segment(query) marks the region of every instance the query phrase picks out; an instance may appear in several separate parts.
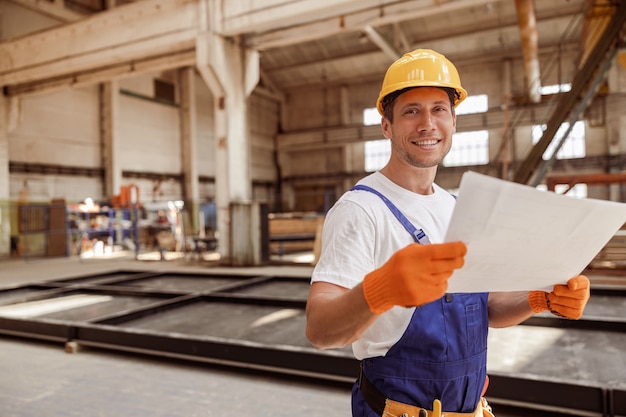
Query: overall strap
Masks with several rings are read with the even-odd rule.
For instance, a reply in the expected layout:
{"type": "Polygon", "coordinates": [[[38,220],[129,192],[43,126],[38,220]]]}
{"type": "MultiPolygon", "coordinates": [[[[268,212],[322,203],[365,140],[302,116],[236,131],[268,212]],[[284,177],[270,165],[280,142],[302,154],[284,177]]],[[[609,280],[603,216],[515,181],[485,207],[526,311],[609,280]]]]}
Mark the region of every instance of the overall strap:
{"type": "Polygon", "coordinates": [[[422,229],[417,229],[400,211],[388,198],[378,191],[368,186],[358,184],[354,186],[351,190],[361,190],[370,192],[380,197],[394,215],[403,226],[411,235],[416,242],[422,244],[429,244],[431,243],[428,237],[422,229]]]}

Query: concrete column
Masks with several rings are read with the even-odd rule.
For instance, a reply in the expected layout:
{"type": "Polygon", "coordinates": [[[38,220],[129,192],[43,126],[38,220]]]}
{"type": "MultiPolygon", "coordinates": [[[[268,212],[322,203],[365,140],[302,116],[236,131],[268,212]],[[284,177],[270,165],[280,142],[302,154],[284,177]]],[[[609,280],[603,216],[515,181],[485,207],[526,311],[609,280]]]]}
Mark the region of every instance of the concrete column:
{"type": "Polygon", "coordinates": [[[0,257],[6,256],[10,255],[10,242],[11,230],[9,198],[10,197],[9,188],[9,158],[8,135],[9,113],[9,105],[8,100],[0,91],[0,257]]]}
{"type": "Polygon", "coordinates": [[[122,182],[122,173],[119,156],[120,140],[117,127],[119,120],[119,89],[117,81],[115,80],[101,84],[100,89],[101,134],[103,146],[102,158],[103,160],[102,165],[105,171],[104,186],[104,197],[109,198],[120,193],[122,182]]]}
{"type": "Polygon", "coordinates": [[[221,2],[213,0],[205,0],[200,3],[200,22],[201,34],[197,40],[197,69],[213,94],[215,101],[215,112],[214,127],[216,142],[215,156],[216,168],[216,197],[219,249],[222,258],[241,264],[242,259],[258,259],[258,256],[246,252],[258,250],[254,245],[233,245],[231,240],[238,237],[232,233],[230,208],[232,204],[249,204],[252,199],[252,183],[250,175],[250,138],[247,114],[247,98],[258,82],[260,77],[259,55],[257,51],[247,49],[237,40],[223,38],[219,35],[222,15],[221,2]]]}
{"type": "Polygon", "coordinates": [[[245,55],[246,51],[236,44],[217,36],[212,36],[213,44],[214,60],[211,64],[225,89],[226,93],[224,102],[226,117],[226,141],[218,141],[217,152],[218,158],[223,157],[227,164],[221,167],[227,169],[223,172],[218,172],[220,179],[228,189],[230,202],[250,203],[251,195],[249,128],[247,114],[247,99],[244,82],[246,69],[245,55]]]}
{"type": "MultiPolygon", "coordinates": [[[[607,118],[607,124],[606,128],[607,136],[607,153],[613,156],[620,155],[620,151],[623,145],[621,144],[626,144],[626,134],[624,128],[626,125],[626,116],[619,115],[617,118],[607,118]]],[[[622,194],[623,184],[609,184],[609,200],[618,202],[623,201],[624,197],[622,194]]],[[[609,172],[614,173],[620,172],[619,167],[612,167],[609,172]]]]}
{"type": "Polygon", "coordinates": [[[184,178],[183,191],[184,193],[183,197],[189,213],[191,222],[191,228],[195,230],[198,226],[199,191],[198,174],[198,167],[196,158],[197,152],[197,136],[195,88],[195,72],[193,67],[185,67],[179,71],[180,101],[180,121],[182,153],[182,163],[184,178]]]}
{"type": "MultiPolygon", "coordinates": [[[[218,162],[216,174],[216,182],[217,198],[223,197],[227,193],[229,206],[233,204],[247,204],[252,202],[252,182],[250,174],[250,141],[249,126],[247,114],[247,95],[245,81],[248,69],[247,52],[242,47],[235,43],[217,36],[212,36],[214,56],[211,64],[226,90],[224,104],[226,137],[219,136],[216,148],[216,158],[218,162]]],[[[261,258],[255,254],[248,253],[259,248],[255,245],[233,244],[232,240],[238,238],[239,234],[234,234],[232,224],[229,223],[229,256],[232,261],[240,265],[246,260],[256,260],[261,258]]],[[[218,202],[218,210],[224,211],[226,207],[218,202]]],[[[244,211],[245,214],[252,214],[252,211],[244,211]]],[[[254,224],[253,220],[249,218],[249,223],[254,224]]],[[[219,234],[221,242],[223,234],[219,234]]]]}

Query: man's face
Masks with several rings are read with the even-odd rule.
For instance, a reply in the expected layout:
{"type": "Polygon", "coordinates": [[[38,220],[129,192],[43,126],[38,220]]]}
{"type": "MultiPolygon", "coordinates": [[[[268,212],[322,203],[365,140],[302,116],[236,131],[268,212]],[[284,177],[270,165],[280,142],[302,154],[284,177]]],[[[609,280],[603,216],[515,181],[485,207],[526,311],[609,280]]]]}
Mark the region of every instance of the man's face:
{"type": "Polygon", "coordinates": [[[420,87],[409,90],[396,98],[393,109],[393,123],[384,117],[382,121],[382,129],[386,137],[391,139],[392,149],[392,158],[396,158],[415,167],[424,168],[433,167],[439,165],[452,147],[452,137],[456,127],[456,118],[448,96],[444,90],[434,87],[420,87]]]}

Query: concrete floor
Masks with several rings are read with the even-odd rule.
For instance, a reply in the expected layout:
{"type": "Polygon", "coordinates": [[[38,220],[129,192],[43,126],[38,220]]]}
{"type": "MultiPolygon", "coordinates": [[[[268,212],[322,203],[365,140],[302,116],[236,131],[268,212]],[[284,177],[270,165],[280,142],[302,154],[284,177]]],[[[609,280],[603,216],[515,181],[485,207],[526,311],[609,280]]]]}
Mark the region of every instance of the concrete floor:
{"type": "MultiPolygon", "coordinates": [[[[175,361],[90,348],[71,354],[66,353],[60,343],[51,343],[0,336],[0,417],[78,416],[211,416],[216,415],[267,416],[284,416],[301,415],[334,417],[350,415],[350,392],[347,386],[328,386],[292,377],[273,376],[261,373],[249,374],[206,364],[175,361]]],[[[532,378],[576,382],[625,389],[626,385],[626,335],[619,333],[580,331],[529,326],[518,326],[513,328],[492,330],[489,337],[489,373],[526,375],[532,378]]],[[[0,261],[0,289],[41,281],[117,271],[139,271],[232,273],[238,270],[181,259],[149,262],[122,257],[108,260],[68,258],[37,260],[20,259],[0,261]]],[[[311,276],[311,265],[273,265],[255,268],[240,268],[247,274],[284,274],[290,276],[311,276]]],[[[612,307],[618,317],[626,316],[626,304],[612,307]]]]}
{"type": "MultiPolygon", "coordinates": [[[[0,417],[54,417],[58,416],[103,417],[148,416],[152,417],[205,416],[289,416],[300,415],[333,417],[350,415],[350,389],[346,386],[326,386],[299,378],[275,376],[259,373],[250,374],[201,363],[176,361],[91,348],[84,348],[73,354],[66,353],[62,345],[58,343],[0,336],[0,417]]],[[[119,270],[162,271],[207,271],[207,266],[199,263],[179,260],[171,261],[142,262],[127,258],[81,260],[77,258],[29,260],[18,259],[0,262],[0,289],[40,281],[119,270]]],[[[272,271],[280,270],[291,276],[310,276],[311,266],[272,266],[272,271]]],[[[267,273],[268,267],[246,268],[249,273],[267,273]]],[[[220,267],[210,267],[211,272],[220,272],[220,267]]]]}
{"type": "Polygon", "coordinates": [[[350,392],[348,387],[329,387],[286,378],[244,373],[196,363],[169,361],[148,357],[87,348],[73,354],[65,353],[62,346],[34,341],[0,337],[0,415],[4,417],[126,417],[137,416],[148,417],[257,416],[350,416],[350,392]]]}

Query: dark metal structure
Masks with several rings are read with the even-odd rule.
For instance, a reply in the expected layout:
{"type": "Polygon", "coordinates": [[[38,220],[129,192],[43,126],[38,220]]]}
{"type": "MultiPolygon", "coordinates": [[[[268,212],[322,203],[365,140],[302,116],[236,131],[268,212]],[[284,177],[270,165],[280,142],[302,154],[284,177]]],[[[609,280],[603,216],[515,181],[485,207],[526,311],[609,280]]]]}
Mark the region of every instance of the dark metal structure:
{"type": "Polygon", "coordinates": [[[626,2],[617,2],[616,8],[609,23],[584,62],[572,81],[571,90],[560,97],[549,120],[541,138],[534,146],[515,174],[514,181],[523,184],[532,183],[533,187],[539,184],[556,155],[562,144],[569,134],[570,130],[564,133],[551,158],[547,161],[542,161],[542,156],[551,143],[562,124],[567,121],[571,129],[594,98],[598,89],[622,44],[622,32],[626,17],[626,2]],[[533,174],[537,177],[532,181],[533,174]],[[536,173],[539,168],[540,173],[536,173]]]}

